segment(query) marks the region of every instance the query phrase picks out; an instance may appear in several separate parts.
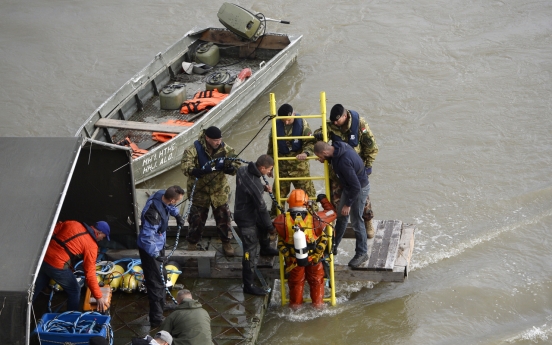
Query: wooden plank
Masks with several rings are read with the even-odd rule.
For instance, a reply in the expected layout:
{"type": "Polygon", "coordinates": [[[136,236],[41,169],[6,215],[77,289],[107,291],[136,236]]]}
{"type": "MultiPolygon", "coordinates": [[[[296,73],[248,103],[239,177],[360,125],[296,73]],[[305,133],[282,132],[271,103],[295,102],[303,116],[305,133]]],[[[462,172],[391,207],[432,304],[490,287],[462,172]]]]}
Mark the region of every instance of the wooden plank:
{"type": "Polygon", "coordinates": [[[399,243],[399,248],[397,252],[397,258],[395,261],[395,265],[394,270],[404,270],[406,275],[408,274],[412,255],[413,252],[415,235],[414,235],[416,227],[410,224],[406,224],[403,228],[401,236],[399,243]]]}
{"type": "Polygon", "coordinates": [[[382,264],[381,261],[384,261],[380,257],[383,252],[387,253],[384,244],[386,233],[386,221],[378,221],[377,226],[375,229],[375,235],[369,260],[366,268],[374,270],[378,269],[378,263],[381,267],[382,264]]]}
{"type": "Polygon", "coordinates": [[[179,133],[187,131],[191,127],[183,126],[179,126],[159,124],[155,124],[143,122],[128,121],[119,120],[104,118],[98,120],[95,124],[96,127],[105,128],[110,128],[125,129],[145,131],[171,133],[179,133]]]}
{"type": "Polygon", "coordinates": [[[402,226],[402,222],[397,220],[392,221],[392,231],[391,236],[389,239],[389,244],[386,261],[384,265],[384,270],[393,270],[394,264],[397,256],[397,252],[399,247],[399,242],[401,234],[402,226]]]}
{"type": "MultiPolygon", "coordinates": [[[[214,267],[216,263],[215,256],[216,258],[216,251],[190,251],[179,249],[177,249],[170,258],[170,261],[176,262],[184,268],[189,269],[189,265],[188,261],[191,259],[202,260],[203,264],[206,264],[205,260],[208,260],[211,267],[214,267]]],[[[140,259],[139,254],[137,249],[110,249],[105,254],[108,260],[112,260],[113,261],[125,258],[140,259]]]]}

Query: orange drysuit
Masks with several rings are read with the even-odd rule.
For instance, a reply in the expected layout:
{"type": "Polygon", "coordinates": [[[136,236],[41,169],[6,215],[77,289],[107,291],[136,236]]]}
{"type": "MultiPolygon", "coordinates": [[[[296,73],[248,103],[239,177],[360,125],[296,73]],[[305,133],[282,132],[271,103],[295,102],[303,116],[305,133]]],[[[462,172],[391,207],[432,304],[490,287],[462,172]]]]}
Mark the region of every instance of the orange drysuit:
{"type": "Polygon", "coordinates": [[[313,306],[318,307],[323,306],[324,286],[324,272],[321,260],[327,243],[327,238],[324,232],[326,225],[334,221],[337,216],[334,206],[325,198],[320,201],[324,210],[316,213],[316,218],[308,214],[304,221],[297,222],[291,217],[290,213],[280,214],[274,219],[273,223],[278,232],[279,237],[278,248],[285,258],[286,265],[289,272],[288,283],[290,294],[290,307],[296,307],[303,303],[303,294],[305,279],[309,282],[310,294],[313,306]],[[308,257],[309,265],[304,267],[296,265],[293,237],[294,231],[291,227],[295,224],[299,225],[303,230],[306,236],[307,243],[309,250],[308,257]]]}

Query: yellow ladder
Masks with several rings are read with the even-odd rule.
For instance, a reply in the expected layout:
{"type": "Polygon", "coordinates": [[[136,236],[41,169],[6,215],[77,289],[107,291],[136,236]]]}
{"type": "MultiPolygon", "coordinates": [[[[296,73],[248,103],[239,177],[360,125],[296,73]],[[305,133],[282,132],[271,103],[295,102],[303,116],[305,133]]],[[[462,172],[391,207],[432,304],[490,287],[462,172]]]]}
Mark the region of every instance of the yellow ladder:
{"type": "MultiPolygon", "coordinates": [[[[298,160],[294,157],[278,157],[277,140],[304,139],[312,139],[312,136],[296,136],[278,137],[276,129],[276,120],[282,120],[291,118],[296,119],[321,118],[323,139],[327,143],[326,108],[326,96],[323,90],[320,94],[320,110],[321,114],[313,115],[283,116],[277,116],[276,107],[275,94],[270,92],[270,112],[272,116],[272,141],[274,156],[274,182],[275,189],[273,192],[277,201],[280,206],[287,200],[285,196],[280,196],[280,180],[284,181],[289,180],[324,180],[325,184],[325,190],[329,201],[330,197],[329,170],[328,162],[324,161],[324,176],[296,177],[279,177],[279,161],[286,160],[298,160]]],[[[333,230],[332,226],[327,225],[325,231],[329,239],[326,249],[329,251],[330,283],[330,297],[322,299],[326,302],[330,302],[333,307],[336,304],[334,270],[334,263],[332,251],[332,237],[333,230]]],[[[286,293],[285,286],[287,279],[285,279],[285,268],[283,255],[279,253],[281,293],[282,305],[289,303],[286,293]]],[[[306,159],[318,159],[315,155],[306,159]]],[[[311,302],[311,299],[304,299],[305,302],[311,302]]],[[[278,208],[277,214],[281,213],[278,208]]]]}

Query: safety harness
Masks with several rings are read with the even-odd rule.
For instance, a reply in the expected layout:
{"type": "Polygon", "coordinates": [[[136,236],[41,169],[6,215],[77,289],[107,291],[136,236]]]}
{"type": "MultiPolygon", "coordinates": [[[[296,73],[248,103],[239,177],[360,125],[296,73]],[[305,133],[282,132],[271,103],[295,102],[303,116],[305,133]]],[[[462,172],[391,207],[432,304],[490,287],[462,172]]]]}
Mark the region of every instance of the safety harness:
{"type": "MultiPolygon", "coordinates": [[[[288,140],[278,140],[278,151],[282,154],[287,154],[291,152],[289,151],[295,152],[299,152],[302,148],[303,144],[302,140],[294,139],[291,146],[291,151],[287,144],[288,140]]],[[[303,132],[303,119],[295,119],[293,123],[292,136],[301,136],[303,132]]],[[[277,130],[277,134],[279,138],[285,136],[285,126],[283,120],[276,120],[277,130]]]]}
{"type": "Polygon", "coordinates": [[[57,243],[65,250],[69,257],[69,259],[64,265],[64,269],[69,268],[73,269],[75,264],[82,259],[83,255],[81,254],[75,254],[70,251],[66,244],[71,241],[77,238],[86,234],[90,234],[92,237],[92,229],[88,225],[83,222],[79,222],[87,229],[83,232],[78,233],[63,241],[54,234],[51,238],[57,243]]]}

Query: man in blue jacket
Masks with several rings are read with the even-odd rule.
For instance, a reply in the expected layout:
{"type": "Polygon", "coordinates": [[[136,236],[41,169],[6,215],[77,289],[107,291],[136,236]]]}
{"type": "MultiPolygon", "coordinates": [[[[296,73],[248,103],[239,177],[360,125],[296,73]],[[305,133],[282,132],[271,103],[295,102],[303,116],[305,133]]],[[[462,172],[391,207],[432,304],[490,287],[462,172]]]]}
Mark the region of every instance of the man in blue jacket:
{"type": "Polygon", "coordinates": [[[332,168],[336,174],[343,189],[337,211],[338,215],[335,228],[334,255],[337,251],[337,248],[345,232],[350,217],[356,240],[355,255],[348,265],[353,268],[357,268],[362,264],[368,260],[367,247],[367,235],[364,221],[362,217],[365,203],[370,189],[368,178],[363,161],[351,146],[344,142],[336,141],[332,141],[332,145],[322,141],[318,141],[314,147],[314,152],[321,163],[325,160],[331,161],[332,168]]]}
{"type": "MultiPolygon", "coordinates": [[[[169,216],[175,217],[178,226],[182,227],[184,222],[175,205],[181,201],[185,191],[179,186],[170,186],[167,190],[159,190],[148,199],[141,213],[141,223],[140,232],[137,241],[147,292],[150,307],[149,314],[150,326],[154,328],[160,325],[163,320],[163,310],[165,303],[165,288],[160,271],[160,265],[166,261],[164,254],[164,248],[166,240],[166,231],[168,227],[169,216]]],[[[162,273],[166,276],[166,272],[162,273]]]]}

